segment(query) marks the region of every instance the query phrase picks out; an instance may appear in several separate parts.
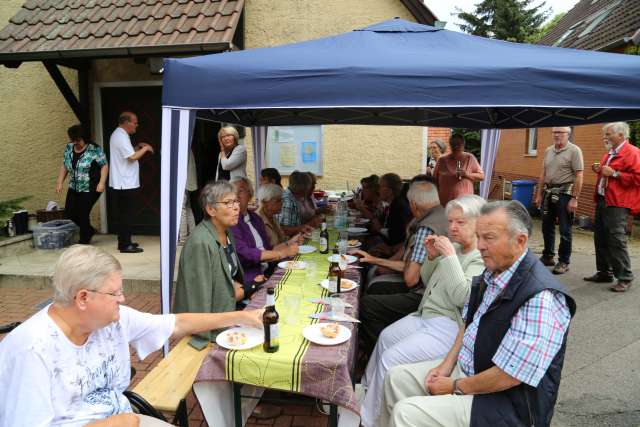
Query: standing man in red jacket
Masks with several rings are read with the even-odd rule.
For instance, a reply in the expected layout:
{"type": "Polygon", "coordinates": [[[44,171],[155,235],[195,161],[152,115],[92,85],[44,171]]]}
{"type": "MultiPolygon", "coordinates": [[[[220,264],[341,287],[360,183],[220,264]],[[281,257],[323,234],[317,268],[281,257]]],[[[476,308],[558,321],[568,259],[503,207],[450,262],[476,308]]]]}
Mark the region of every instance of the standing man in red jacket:
{"type": "Polygon", "coordinates": [[[627,292],[634,278],[631,268],[627,245],[626,225],[629,214],[634,215],[639,212],[640,188],[640,150],[629,142],[629,125],[624,122],[607,123],[603,128],[605,145],[610,145],[610,149],[603,157],[600,163],[593,164],[592,169],[597,175],[597,181],[595,197],[596,207],[594,241],[596,253],[596,266],[598,271],[592,276],[583,279],[593,282],[612,282],[614,277],[618,280],[610,289],[615,292],[627,292]]]}

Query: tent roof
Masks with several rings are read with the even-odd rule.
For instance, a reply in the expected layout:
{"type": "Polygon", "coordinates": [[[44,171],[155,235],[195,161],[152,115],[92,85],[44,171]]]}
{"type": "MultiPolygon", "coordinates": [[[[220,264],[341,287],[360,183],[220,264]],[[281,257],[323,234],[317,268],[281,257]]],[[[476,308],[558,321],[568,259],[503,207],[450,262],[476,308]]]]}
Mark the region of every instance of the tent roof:
{"type": "Polygon", "coordinates": [[[165,64],[163,106],[207,110],[206,114],[217,120],[245,125],[348,124],[375,124],[488,128],[514,128],[577,124],[640,118],[640,99],[631,88],[640,87],[640,57],[515,43],[483,38],[395,19],[336,36],[282,46],[182,59],[168,59],[165,64]]]}

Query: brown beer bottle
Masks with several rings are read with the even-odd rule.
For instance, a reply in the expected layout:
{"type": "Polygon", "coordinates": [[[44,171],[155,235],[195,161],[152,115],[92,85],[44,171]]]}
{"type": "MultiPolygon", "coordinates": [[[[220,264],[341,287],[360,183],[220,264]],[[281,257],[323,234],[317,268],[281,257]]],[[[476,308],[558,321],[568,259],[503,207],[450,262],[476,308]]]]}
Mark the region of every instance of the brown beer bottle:
{"type": "Polygon", "coordinates": [[[327,254],[329,250],[329,234],[327,228],[326,218],[323,217],[323,222],[322,220],[321,228],[319,246],[319,252],[322,254],[327,254]]]}
{"type": "Polygon", "coordinates": [[[265,352],[270,353],[278,352],[279,346],[279,315],[275,307],[275,297],[273,288],[269,288],[267,291],[267,297],[265,309],[263,314],[264,338],[263,348],[265,352]]]}
{"type": "Polygon", "coordinates": [[[333,249],[333,253],[332,257],[333,261],[330,264],[329,271],[329,275],[328,279],[329,279],[330,288],[332,288],[334,282],[336,288],[335,292],[340,293],[341,291],[341,283],[342,271],[339,266],[338,258],[340,256],[337,249],[333,249]]]}

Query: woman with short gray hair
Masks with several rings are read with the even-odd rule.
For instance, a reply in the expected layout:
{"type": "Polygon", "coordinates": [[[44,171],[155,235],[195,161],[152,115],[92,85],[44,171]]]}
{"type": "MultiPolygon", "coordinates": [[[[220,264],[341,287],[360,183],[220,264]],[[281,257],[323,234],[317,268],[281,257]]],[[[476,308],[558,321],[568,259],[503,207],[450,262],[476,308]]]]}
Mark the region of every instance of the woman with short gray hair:
{"type": "Polygon", "coordinates": [[[404,317],[384,329],[379,338],[367,367],[362,382],[367,391],[361,409],[361,423],[366,427],[388,424],[383,420],[379,420],[381,399],[385,374],[393,366],[438,359],[447,354],[454,342],[459,329],[464,323],[460,312],[469,297],[472,277],[482,274],[484,263],[478,250],[475,229],[476,220],[480,215],[485,200],[475,195],[466,195],[450,201],[445,208],[448,219],[448,236],[429,235],[424,242],[429,258],[422,264],[421,277],[425,287],[424,294],[416,312],[404,317]]]}
{"type": "Polygon", "coordinates": [[[155,315],[138,311],[124,305],[125,300],[120,262],[100,248],[84,245],[75,245],[62,252],[53,272],[54,300],[16,328],[0,342],[0,418],[0,426],[36,426],[53,425],[94,426],[98,425],[160,427],[170,425],[157,419],[133,413],[130,403],[123,393],[130,386],[130,346],[134,348],[139,358],[144,359],[172,338],[178,340],[186,335],[239,324],[254,327],[262,327],[262,310],[249,310],[227,313],[198,313],[155,315]]]}
{"type": "MultiPolygon", "coordinates": [[[[248,297],[251,292],[250,287],[245,285],[243,270],[236,251],[236,245],[230,229],[238,223],[240,212],[240,203],[234,186],[226,181],[216,181],[207,184],[202,190],[200,196],[202,208],[206,218],[198,224],[184,246],[180,256],[173,311],[177,313],[186,312],[228,312],[236,309],[236,303],[248,297]]],[[[200,335],[201,340],[213,341],[220,331],[211,331],[200,335]]]]}
{"type": "Polygon", "coordinates": [[[267,235],[264,222],[258,214],[249,210],[248,206],[253,194],[253,184],[246,178],[238,178],[233,181],[240,204],[240,220],[231,229],[236,245],[237,253],[244,271],[245,286],[251,286],[251,292],[255,291],[271,274],[276,261],[295,256],[298,252],[297,238],[276,245],[272,245],[267,235]]]}
{"type": "Polygon", "coordinates": [[[275,245],[286,242],[288,239],[275,216],[280,213],[282,206],[283,189],[279,185],[273,184],[263,184],[258,191],[258,199],[259,207],[256,212],[264,222],[266,232],[269,238],[271,245],[275,245]]]}

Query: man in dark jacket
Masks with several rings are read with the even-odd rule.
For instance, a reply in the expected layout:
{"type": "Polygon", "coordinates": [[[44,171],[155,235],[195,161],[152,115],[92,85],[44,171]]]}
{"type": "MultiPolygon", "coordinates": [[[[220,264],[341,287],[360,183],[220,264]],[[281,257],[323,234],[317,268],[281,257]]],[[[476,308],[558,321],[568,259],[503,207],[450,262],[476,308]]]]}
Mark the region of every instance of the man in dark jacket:
{"type": "Polygon", "coordinates": [[[389,371],[385,380],[382,413],[382,425],[401,426],[410,425],[433,426],[550,426],[558,391],[566,344],[566,336],[571,318],[575,312],[575,303],[563,287],[528,249],[527,245],[531,230],[531,219],[525,208],[517,201],[500,201],[486,204],[477,222],[478,248],[482,255],[486,268],[482,276],[474,278],[469,302],[463,313],[467,323],[461,329],[454,345],[445,359],[395,367],[389,371]]]}

